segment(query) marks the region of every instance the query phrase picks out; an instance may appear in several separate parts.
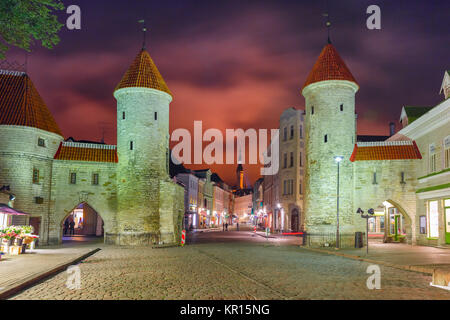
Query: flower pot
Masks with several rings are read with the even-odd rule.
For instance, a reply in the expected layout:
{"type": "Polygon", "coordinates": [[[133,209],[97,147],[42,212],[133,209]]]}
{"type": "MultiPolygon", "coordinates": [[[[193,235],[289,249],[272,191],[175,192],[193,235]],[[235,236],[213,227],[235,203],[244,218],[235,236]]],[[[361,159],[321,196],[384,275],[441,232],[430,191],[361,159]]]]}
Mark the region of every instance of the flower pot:
{"type": "Polygon", "coordinates": [[[17,238],[16,241],[16,245],[18,246],[22,246],[23,242],[23,239],[21,238],[17,238]]]}

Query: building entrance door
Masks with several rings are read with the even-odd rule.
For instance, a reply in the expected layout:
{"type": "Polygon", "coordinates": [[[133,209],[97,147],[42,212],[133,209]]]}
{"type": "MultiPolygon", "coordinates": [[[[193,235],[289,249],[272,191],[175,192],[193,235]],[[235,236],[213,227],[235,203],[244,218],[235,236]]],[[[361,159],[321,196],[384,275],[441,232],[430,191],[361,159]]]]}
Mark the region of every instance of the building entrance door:
{"type": "Polygon", "coordinates": [[[292,213],[291,224],[291,230],[294,232],[298,232],[299,228],[299,215],[297,209],[294,209],[292,213]]]}
{"type": "Polygon", "coordinates": [[[444,200],[445,219],[445,238],[446,244],[450,244],[450,199],[446,199],[447,200],[444,200]]]}

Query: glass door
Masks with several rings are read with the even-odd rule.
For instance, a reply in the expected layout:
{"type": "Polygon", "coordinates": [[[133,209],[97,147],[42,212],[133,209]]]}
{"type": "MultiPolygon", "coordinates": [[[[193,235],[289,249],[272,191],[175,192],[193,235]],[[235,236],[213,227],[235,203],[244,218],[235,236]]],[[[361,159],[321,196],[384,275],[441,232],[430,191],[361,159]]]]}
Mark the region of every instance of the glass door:
{"type": "Polygon", "coordinates": [[[444,200],[445,219],[445,236],[446,244],[450,244],[450,199],[446,199],[447,200],[444,200]]]}

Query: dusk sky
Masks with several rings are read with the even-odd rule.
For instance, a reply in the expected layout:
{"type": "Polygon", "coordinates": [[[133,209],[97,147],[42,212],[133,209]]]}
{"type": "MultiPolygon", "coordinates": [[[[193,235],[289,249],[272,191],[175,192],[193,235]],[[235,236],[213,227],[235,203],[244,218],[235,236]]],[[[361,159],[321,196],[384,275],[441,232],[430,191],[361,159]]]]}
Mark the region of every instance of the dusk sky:
{"type": "MultiPolygon", "coordinates": [[[[277,128],[280,114],[288,107],[304,109],[304,99],[300,93],[303,83],[326,42],[327,36],[322,13],[326,12],[325,1],[230,1],[171,0],[159,1],[77,1],[64,1],[66,6],[78,4],[82,13],[82,29],[69,31],[65,27],[60,31],[61,42],[54,50],[35,47],[28,61],[28,73],[54,116],[66,138],[73,135],[76,139],[101,140],[101,126],[106,127],[105,139],[108,144],[116,144],[116,105],[112,91],[141,48],[142,42],[141,26],[136,22],[144,17],[148,21],[147,48],[174,96],[171,106],[170,128],[193,128],[193,120],[203,120],[203,130],[210,128],[277,128]]],[[[330,0],[331,40],[361,87],[355,98],[359,134],[388,135],[388,122],[398,121],[402,105],[435,105],[444,98],[438,92],[445,70],[449,69],[449,1],[394,1],[330,0]],[[366,26],[366,7],[375,3],[381,7],[381,30],[368,30],[366,26]]],[[[235,165],[214,165],[210,168],[231,184],[235,183],[235,165]]],[[[244,165],[251,184],[259,177],[259,166],[244,165]]],[[[8,52],[7,59],[24,61],[23,51],[15,49],[8,52]]],[[[64,23],[68,15],[61,13],[60,21],[64,23]]],[[[194,168],[206,168],[206,164],[194,168]]]]}

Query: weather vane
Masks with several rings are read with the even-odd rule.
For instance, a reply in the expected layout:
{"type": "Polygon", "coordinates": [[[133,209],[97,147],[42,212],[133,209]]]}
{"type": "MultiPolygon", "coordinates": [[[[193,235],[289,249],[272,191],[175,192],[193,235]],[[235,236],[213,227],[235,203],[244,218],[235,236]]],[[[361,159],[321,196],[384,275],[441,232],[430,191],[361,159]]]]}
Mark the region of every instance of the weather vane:
{"type": "Polygon", "coordinates": [[[145,19],[142,19],[137,22],[143,24],[142,33],[143,31],[143,45],[142,47],[144,51],[146,48],[146,34],[147,30],[146,26],[145,19]]]}
{"type": "Polygon", "coordinates": [[[326,13],[323,14],[324,17],[326,17],[326,23],[328,39],[328,43],[331,44],[330,35],[330,30],[331,24],[329,14],[329,9],[328,0],[326,2],[326,13]]]}

